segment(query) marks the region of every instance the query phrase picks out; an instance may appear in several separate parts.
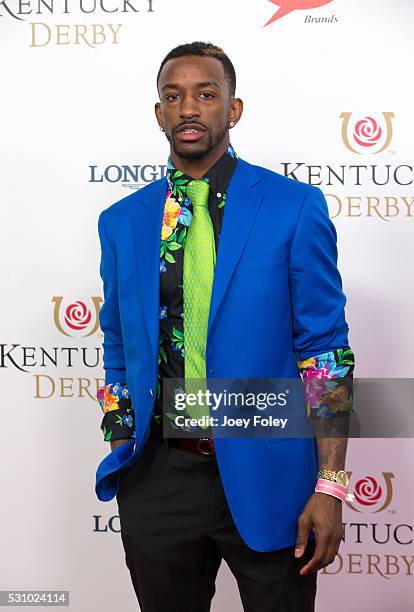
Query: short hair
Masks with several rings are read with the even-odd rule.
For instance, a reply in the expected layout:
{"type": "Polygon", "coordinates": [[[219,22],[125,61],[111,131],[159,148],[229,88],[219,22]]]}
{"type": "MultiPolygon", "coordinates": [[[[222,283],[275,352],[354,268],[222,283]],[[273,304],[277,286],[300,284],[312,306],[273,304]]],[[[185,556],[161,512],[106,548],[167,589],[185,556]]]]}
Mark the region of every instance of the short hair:
{"type": "Polygon", "coordinates": [[[160,74],[164,66],[169,60],[181,57],[192,55],[204,57],[212,57],[220,61],[223,66],[231,97],[235,97],[236,83],[236,76],[235,69],[231,61],[221,47],[216,46],[211,43],[199,42],[200,41],[180,45],[171,50],[163,59],[157,75],[157,88],[158,86],[160,74]]]}

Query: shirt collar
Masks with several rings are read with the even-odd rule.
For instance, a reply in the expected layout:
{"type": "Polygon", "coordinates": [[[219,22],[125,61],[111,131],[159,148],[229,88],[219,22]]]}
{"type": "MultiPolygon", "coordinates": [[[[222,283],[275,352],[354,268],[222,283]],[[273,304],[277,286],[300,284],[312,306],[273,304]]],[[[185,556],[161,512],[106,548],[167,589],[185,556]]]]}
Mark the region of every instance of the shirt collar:
{"type": "MultiPolygon", "coordinates": [[[[202,179],[210,183],[210,192],[220,199],[227,190],[228,185],[235,169],[237,162],[238,156],[231,144],[219,159],[206,173],[202,179]]],[[[185,198],[186,186],[194,178],[176,169],[169,157],[167,167],[167,178],[170,190],[180,199],[185,198]]]]}

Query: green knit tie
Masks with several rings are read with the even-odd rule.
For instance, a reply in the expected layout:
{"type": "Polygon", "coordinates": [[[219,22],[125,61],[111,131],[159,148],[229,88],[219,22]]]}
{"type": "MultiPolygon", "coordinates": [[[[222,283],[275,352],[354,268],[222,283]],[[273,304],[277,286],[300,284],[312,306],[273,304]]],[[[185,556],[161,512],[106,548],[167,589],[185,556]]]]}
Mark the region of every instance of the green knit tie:
{"type": "MultiPolygon", "coordinates": [[[[193,180],[188,183],[186,193],[193,206],[193,214],[186,238],[184,252],[183,278],[184,314],[184,358],[186,386],[186,393],[195,393],[200,389],[205,391],[206,367],[206,349],[209,312],[216,257],[214,231],[208,208],[209,184],[203,180],[193,180]],[[194,383],[186,379],[197,379],[194,383]]],[[[197,418],[210,415],[208,406],[187,406],[187,411],[190,416],[197,418]]]]}

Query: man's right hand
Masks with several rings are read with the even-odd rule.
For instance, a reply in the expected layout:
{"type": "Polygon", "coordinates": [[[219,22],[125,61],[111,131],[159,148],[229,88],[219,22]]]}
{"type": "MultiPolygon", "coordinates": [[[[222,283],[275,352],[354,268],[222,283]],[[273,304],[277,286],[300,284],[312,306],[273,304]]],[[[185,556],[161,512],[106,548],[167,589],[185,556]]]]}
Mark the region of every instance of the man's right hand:
{"type": "Polygon", "coordinates": [[[111,450],[112,451],[117,447],[129,441],[129,439],[117,439],[119,440],[111,441],[110,440],[111,450]]]}

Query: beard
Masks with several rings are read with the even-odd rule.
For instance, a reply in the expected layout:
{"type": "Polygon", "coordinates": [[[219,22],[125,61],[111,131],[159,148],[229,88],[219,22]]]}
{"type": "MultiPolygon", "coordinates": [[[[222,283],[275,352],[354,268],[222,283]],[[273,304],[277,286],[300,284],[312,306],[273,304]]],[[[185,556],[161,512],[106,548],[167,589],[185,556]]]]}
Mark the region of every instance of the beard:
{"type": "Polygon", "coordinates": [[[180,147],[181,143],[176,143],[172,136],[166,134],[167,139],[172,147],[176,155],[187,161],[196,161],[201,160],[209,155],[213,149],[221,143],[226,137],[228,128],[224,127],[222,130],[214,134],[209,131],[207,132],[208,136],[206,144],[202,145],[197,149],[191,150],[181,150],[180,147]]]}

